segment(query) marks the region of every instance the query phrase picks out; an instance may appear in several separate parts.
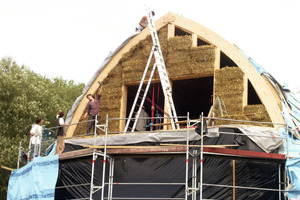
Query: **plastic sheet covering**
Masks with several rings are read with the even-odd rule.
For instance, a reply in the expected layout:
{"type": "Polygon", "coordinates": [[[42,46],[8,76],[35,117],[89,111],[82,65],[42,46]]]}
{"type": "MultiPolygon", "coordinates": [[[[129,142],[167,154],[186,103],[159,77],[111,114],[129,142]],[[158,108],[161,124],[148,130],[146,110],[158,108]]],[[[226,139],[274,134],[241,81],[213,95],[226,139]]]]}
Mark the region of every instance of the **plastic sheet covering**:
{"type": "MultiPolygon", "coordinates": [[[[131,199],[136,198],[184,198],[185,194],[185,168],[186,160],[185,155],[163,154],[165,155],[126,155],[111,157],[114,158],[113,193],[113,198],[131,199]]],[[[275,191],[252,190],[248,189],[233,189],[229,187],[220,187],[204,184],[214,184],[230,186],[234,186],[254,187],[258,187],[274,189],[278,188],[278,164],[265,162],[261,163],[252,162],[241,160],[235,161],[235,166],[232,160],[219,157],[212,157],[211,155],[205,157],[203,163],[203,199],[233,199],[233,195],[238,199],[259,199],[263,200],[268,199],[279,199],[280,194],[275,191]],[[233,171],[235,171],[236,179],[233,179],[233,171]]],[[[57,185],[56,194],[56,199],[68,199],[89,198],[92,162],[91,156],[80,159],[72,159],[72,161],[65,160],[60,163],[60,174],[57,185]]],[[[233,148],[240,149],[258,151],[264,151],[246,136],[242,136],[231,134],[220,134],[219,137],[206,137],[203,144],[239,144],[239,146],[233,148]]],[[[96,161],[95,174],[95,185],[101,185],[103,160],[100,156],[96,161]]],[[[193,159],[191,155],[189,162],[189,170],[188,179],[189,187],[192,187],[192,179],[193,159]]],[[[199,177],[200,171],[200,156],[196,156],[197,166],[196,165],[197,177],[196,183],[200,181],[199,177]]],[[[108,183],[109,173],[109,167],[112,162],[109,158],[106,164],[105,182],[108,183]]],[[[236,133],[240,133],[239,129],[225,128],[220,128],[220,132],[236,133]]],[[[66,143],[66,151],[82,148],[81,146],[73,145],[66,143]]],[[[92,198],[100,200],[101,191],[97,191],[92,198]]],[[[106,183],[104,191],[104,197],[106,198],[108,194],[108,186],[106,183]]],[[[194,140],[190,144],[199,144],[200,140],[194,140]]],[[[135,145],[149,145],[149,142],[145,143],[138,143],[135,145]]],[[[198,190],[196,194],[198,200],[200,194],[198,190]]],[[[199,149],[194,148],[190,151],[196,150],[199,154],[199,149]]],[[[155,142],[151,145],[159,145],[159,143],[155,142]]],[[[187,198],[191,200],[191,195],[187,198]]]]}
{"type": "Polygon", "coordinates": [[[57,181],[59,165],[58,162],[58,155],[47,157],[37,157],[31,162],[25,166],[12,172],[10,177],[8,186],[7,199],[9,200],[24,199],[22,200],[36,199],[49,200],[54,199],[55,186],[57,181]]]}
{"type": "Polygon", "coordinates": [[[271,152],[276,149],[283,144],[284,141],[283,140],[278,133],[278,130],[273,128],[264,127],[250,126],[238,126],[239,130],[246,135],[253,141],[262,149],[266,152],[268,153],[271,152]]]}
{"type": "MultiPolygon", "coordinates": [[[[295,158],[300,156],[299,153],[300,141],[294,136],[293,138],[291,132],[289,132],[288,135],[288,139],[283,141],[285,142],[284,143],[279,150],[281,154],[288,154],[289,157],[291,157],[295,158]]],[[[283,128],[279,131],[282,137],[287,137],[287,132],[286,128],[283,128]]]]}
{"type": "MultiPolygon", "coordinates": [[[[256,147],[258,146],[266,152],[271,152],[276,149],[283,144],[282,139],[278,138],[270,138],[273,136],[279,137],[276,129],[259,127],[235,126],[237,127],[225,126],[221,126],[219,127],[213,127],[208,129],[208,133],[204,136],[209,137],[216,136],[220,135],[215,133],[220,129],[223,129],[228,131],[232,130],[233,132],[236,131],[239,133],[244,133],[246,136],[236,138],[250,137],[253,142],[256,143],[256,147]],[[262,137],[267,136],[269,137],[262,137]]],[[[107,145],[126,145],[139,143],[144,142],[177,142],[186,141],[186,130],[181,131],[177,131],[173,132],[172,131],[160,132],[146,132],[139,134],[123,134],[108,136],[107,141],[107,145]]],[[[93,138],[87,138],[83,139],[75,139],[65,140],[66,143],[78,145],[93,145],[94,143],[93,138]]],[[[194,130],[190,130],[189,135],[189,141],[197,141],[201,138],[194,130]]],[[[104,137],[97,137],[95,145],[104,145],[104,137]]],[[[250,141],[247,141],[248,145],[250,141]]]]}
{"type": "Polygon", "coordinates": [[[260,75],[261,74],[265,72],[265,71],[258,63],[251,58],[243,51],[238,47],[235,45],[240,51],[252,64],[256,69],[260,75]]]}
{"type": "Polygon", "coordinates": [[[287,174],[292,185],[288,186],[292,188],[286,192],[286,194],[289,199],[296,198],[298,199],[300,196],[300,158],[296,158],[292,159],[288,159],[286,163],[287,174]]]}

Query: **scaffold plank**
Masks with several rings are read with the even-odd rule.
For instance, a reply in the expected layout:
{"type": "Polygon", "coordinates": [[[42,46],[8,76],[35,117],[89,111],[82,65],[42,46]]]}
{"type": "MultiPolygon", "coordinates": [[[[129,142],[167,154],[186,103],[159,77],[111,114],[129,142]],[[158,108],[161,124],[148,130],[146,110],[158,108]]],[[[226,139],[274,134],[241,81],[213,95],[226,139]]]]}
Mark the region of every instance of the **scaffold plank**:
{"type": "Polygon", "coordinates": [[[75,158],[80,157],[88,156],[93,154],[93,149],[87,148],[89,149],[84,149],[72,151],[66,152],[62,154],[59,155],[59,160],[63,160],[75,158]]]}

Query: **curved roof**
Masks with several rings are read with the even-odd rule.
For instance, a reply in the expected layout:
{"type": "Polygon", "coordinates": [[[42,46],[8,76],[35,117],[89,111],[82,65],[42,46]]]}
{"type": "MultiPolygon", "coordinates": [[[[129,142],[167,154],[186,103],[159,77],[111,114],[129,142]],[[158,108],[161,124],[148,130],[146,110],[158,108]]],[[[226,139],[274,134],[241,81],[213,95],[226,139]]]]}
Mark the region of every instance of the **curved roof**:
{"type": "MultiPolygon", "coordinates": [[[[173,13],[168,13],[155,22],[156,28],[158,30],[168,24],[173,25],[190,33],[196,34],[198,38],[208,42],[213,45],[229,57],[244,73],[253,86],[262,103],[265,107],[269,115],[272,122],[283,123],[284,120],[281,114],[281,110],[276,99],[278,96],[272,89],[264,77],[258,72],[254,66],[242,52],[232,44],[227,41],[216,33],[198,23],[173,13]]],[[[149,28],[145,28],[142,32],[135,36],[130,36],[128,40],[123,43],[114,53],[115,54],[108,56],[109,60],[106,59],[104,63],[97,72],[84,91],[83,94],[94,93],[98,88],[98,81],[103,81],[108,75],[113,68],[117,65],[123,54],[129,52],[132,47],[142,40],[144,40],[150,33],[149,28]]],[[[86,98],[82,98],[83,95],[77,99],[78,104],[74,105],[71,112],[68,115],[67,120],[71,123],[75,123],[79,121],[88,101],[86,98]]],[[[67,133],[68,137],[75,130],[76,126],[69,126],[67,133]]]]}

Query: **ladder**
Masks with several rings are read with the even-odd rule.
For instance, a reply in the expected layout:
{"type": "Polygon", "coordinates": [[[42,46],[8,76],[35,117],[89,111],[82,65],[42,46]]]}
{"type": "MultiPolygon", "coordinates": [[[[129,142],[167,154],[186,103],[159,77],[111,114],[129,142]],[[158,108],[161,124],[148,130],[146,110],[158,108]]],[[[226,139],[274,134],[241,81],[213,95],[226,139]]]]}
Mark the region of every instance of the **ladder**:
{"type": "MultiPolygon", "coordinates": [[[[222,117],[225,113],[226,115],[228,114],[223,99],[218,96],[217,96],[215,101],[209,112],[208,117],[213,117],[213,113],[216,115],[214,115],[215,117],[219,116],[220,113],[222,117]],[[217,106],[217,110],[215,112],[215,110],[217,106]]],[[[212,121],[212,119],[209,119],[208,121],[208,125],[210,125],[212,121]]]]}
{"type": "Polygon", "coordinates": [[[175,122],[178,122],[177,116],[173,100],[170,82],[168,77],[166,68],[161,49],[157,33],[154,22],[152,18],[152,14],[150,9],[147,9],[147,14],[148,24],[150,31],[153,43],[153,45],[148,61],[141,80],[136,96],[134,101],[128,118],[125,126],[124,133],[126,133],[129,127],[129,125],[132,119],[132,115],[133,115],[136,109],[138,109],[134,118],[134,123],[132,129],[131,127],[131,132],[134,132],[135,129],[140,116],[141,110],[144,104],[145,99],[151,83],[152,78],[154,74],[156,68],[157,68],[159,75],[168,111],[169,118],[171,123],[172,129],[179,129],[179,123],[175,127],[175,122]],[[155,58],[155,62],[153,67],[147,84],[145,89],[142,89],[145,78],[153,55],[153,53],[155,58]],[[143,91],[143,97],[140,99],[140,95],[143,91]]]}

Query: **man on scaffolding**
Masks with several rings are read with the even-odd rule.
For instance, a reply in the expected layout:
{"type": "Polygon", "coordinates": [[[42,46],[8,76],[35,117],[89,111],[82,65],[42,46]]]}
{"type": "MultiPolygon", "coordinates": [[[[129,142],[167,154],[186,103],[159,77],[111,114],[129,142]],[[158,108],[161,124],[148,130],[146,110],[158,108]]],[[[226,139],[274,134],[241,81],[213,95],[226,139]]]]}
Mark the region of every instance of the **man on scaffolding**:
{"type": "Polygon", "coordinates": [[[102,90],[102,85],[98,80],[98,82],[100,85],[99,90],[98,88],[97,98],[96,98],[91,94],[86,95],[86,97],[89,101],[86,107],[86,109],[85,113],[82,117],[82,119],[84,119],[88,116],[89,116],[87,126],[87,133],[91,133],[92,129],[97,127],[93,126],[95,125],[95,119],[99,120],[99,111],[100,101],[102,90]]]}
{"type": "Polygon", "coordinates": [[[36,119],[36,123],[32,125],[32,128],[30,132],[31,138],[30,137],[31,149],[31,160],[35,157],[39,156],[41,143],[42,137],[42,127],[43,119],[39,117],[37,118],[36,119]]]}

